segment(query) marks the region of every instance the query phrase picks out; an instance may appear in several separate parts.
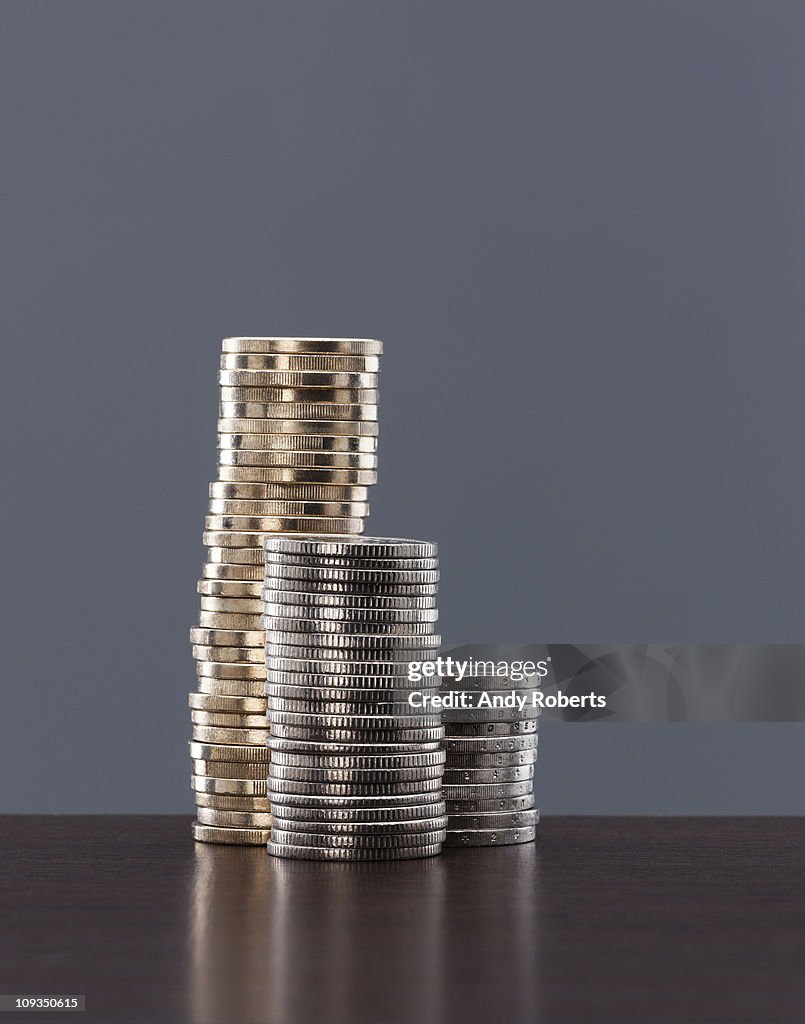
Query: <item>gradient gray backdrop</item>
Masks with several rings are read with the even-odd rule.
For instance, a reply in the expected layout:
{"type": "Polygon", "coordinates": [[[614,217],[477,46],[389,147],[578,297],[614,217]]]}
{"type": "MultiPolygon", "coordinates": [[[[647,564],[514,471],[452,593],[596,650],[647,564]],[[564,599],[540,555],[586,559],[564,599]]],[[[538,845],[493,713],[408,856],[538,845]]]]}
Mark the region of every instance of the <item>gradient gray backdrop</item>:
{"type": "MultiPolygon", "coordinates": [[[[196,616],[203,514],[215,465],[216,374],[221,336],[235,334],[366,335],[385,339],[381,409],[381,481],[372,498],[372,532],[434,538],[441,544],[443,634],[479,642],[803,642],[803,382],[805,378],[805,8],[800,2],[467,2],[143,2],[3,0],[0,4],[0,259],[4,426],[2,787],[2,811],[190,811],[187,692],[195,681],[187,633],[196,616]]],[[[620,725],[546,727],[538,775],[541,807],[546,811],[801,812],[805,727],[620,725]]]]}

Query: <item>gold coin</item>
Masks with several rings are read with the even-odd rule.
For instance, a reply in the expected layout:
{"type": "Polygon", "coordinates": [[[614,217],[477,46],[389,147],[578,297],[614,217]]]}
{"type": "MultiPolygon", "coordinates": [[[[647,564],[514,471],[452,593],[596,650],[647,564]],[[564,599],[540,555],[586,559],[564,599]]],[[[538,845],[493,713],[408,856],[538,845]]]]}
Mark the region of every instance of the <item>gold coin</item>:
{"type": "MultiPolygon", "coordinates": [[[[280,405],[297,404],[305,406],[326,405],[377,405],[379,400],[379,389],[372,387],[358,387],[288,386],[269,384],[262,387],[263,395],[261,400],[265,403],[279,403],[280,405]]],[[[287,413],[279,414],[291,418],[287,413]]]]}
{"type": "Polygon", "coordinates": [[[264,614],[264,602],[258,598],[251,599],[247,598],[231,598],[202,596],[200,602],[201,612],[213,612],[221,614],[231,614],[252,616],[264,614]]]}
{"type": "Polygon", "coordinates": [[[211,809],[232,811],[269,813],[269,802],[267,796],[243,796],[225,795],[197,791],[195,797],[196,806],[211,809]]]}
{"type": "Polygon", "coordinates": [[[271,817],[269,813],[227,811],[201,807],[197,807],[197,819],[201,824],[221,826],[235,828],[270,828],[271,822],[271,817]]]}
{"type": "MultiPolygon", "coordinates": [[[[352,485],[347,486],[310,483],[234,483],[214,482],[209,485],[209,493],[212,501],[238,502],[295,501],[368,501],[369,487],[352,485]]],[[[234,513],[265,514],[263,510],[228,507],[216,507],[209,510],[218,514],[234,513]]]]}
{"type": "Polygon", "coordinates": [[[239,418],[270,418],[355,420],[378,421],[378,403],[371,400],[372,391],[361,392],[361,403],[353,401],[346,404],[330,402],[305,403],[295,402],[277,402],[267,398],[263,401],[219,402],[219,416],[224,419],[239,418]]]}
{"type": "MultiPolygon", "coordinates": [[[[293,501],[268,501],[261,503],[234,503],[250,505],[254,508],[235,511],[223,510],[220,506],[205,518],[205,528],[212,531],[231,530],[245,532],[273,530],[276,518],[299,517],[324,517],[341,518],[364,517],[368,514],[367,502],[315,502],[293,501]]],[[[224,507],[232,503],[223,501],[224,507]]]]}
{"type": "Polygon", "coordinates": [[[375,437],[379,436],[379,424],[373,420],[346,420],[310,418],[293,418],[289,416],[282,418],[219,418],[217,426],[218,434],[234,434],[247,438],[256,437],[262,439],[260,445],[252,444],[251,446],[262,447],[267,443],[266,435],[282,434],[305,435],[356,436],[375,437]]]}
{"type": "Polygon", "coordinates": [[[197,583],[197,592],[208,597],[217,598],[250,599],[262,599],[262,584],[258,582],[202,579],[197,583]]]}
{"type": "MultiPolygon", "coordinates": [[[[268,770],[268,761],[263,761],[251,756],[250,761],[227,761],[208,759],[191,759],[191,768],[193,775],[197,777],[258,782],[267,782],[268,770]]],[[[264,748],[248,746],[237,748],[259,754],[264,748]]]]}
{"type": "Polygon", "coordinates": [[[376,355],[318,354],[290,354],[270,353],[246,354],[238,352],[224,352],[221,358],[221,369],[249,369],[295,371],[338,372],[378,372],[380,368],[380,358],[376,355]]]}
{"type": "Polygon", "coordinates": [[[258,748],[267,743],[268,735],[268,728],[259,729],[255,728],[247,729],[211,727],[198,725],[193,725],[192,730],[192,736],[194,740],[217,744],[228,744],[253,745],[258,748]]]}
{"type": "MultiPolygon", "coordinates": [[[[253,580],[263,578],[264,572],[256,572],[257,567],[263,565],[263,554],[260,548],[237,548],[220,544],[213,544],[209,541],[204,541],[210,544],[207,551],[207,565],[223,564],[239,569],[245,566],[254,570],[256,574],[242,577],[246,579],[253,580]]],[[[217,533],[211,536],[219,537],[222,535],[217,533]]],[[[231,578],[241,578],[238,574],[231,578]]],[[[204,539],[211,535],[203,534],[204,539]]],[[[232,535],[227,533],[227,537],[232,535]]]]}
{"type": "Polygon", "coordinates": [[[223,339],[222,346],[223,352],[244,353],[274,353],[329,354],[333,353],[353,355],[381,355],[383,351],[383,342],[375,339],[268,337],[231,337],[223,339]]]}
{"type": "Polygon", "coordinates": [[[264,663],[264,653],[262,647],[231,647],[211,645],[202,645],[194,644],[192,648],[192,656],[197,661],[214,661],[224,663],[236,663],[259,664],[264,663]]]}
{"type": "Polygon", "coordinates": [[[218,377],[221,386],[230,387],[262,387],[285,388],[315,387],[343,389],[376,389],[378,385],[378,373],[296,371],[220,370],[218,377]]]}
{"type": "MultiPolygon", "coordinates": [[[[197,680],[198,691],[202,694],[218,696],[259,698],[265,691],[266,679],[252,679],[213,677],[199,676],[197,680]]],[[[233,667],[228,665],[224,667],[233,667]]]]}
{"type": "MultiPolygon", "coordinates": [[[[236,681],[258,681],[262,687],[266,678],[266,664],[238,664],[210,661],[197,661],[196,668],[196,673],[199,678],[203,677],[208,678],[236,681]]],[[[257,695],[261,695],[264,691],[260,690],[257,695]]]]}
{"type": "Polygon", "coordinates": [[[266,477],[258,467],[264,467],[273,471],[278,469],[307,470],[323,469],[330,470],[377,470],[377,453],[303,450],[298,449],[285,451],[277,449],[263,452],[245,452],[229,450],[218,451],[219,480],[235,480],[264,481],[266,477]],[[226,468],[230,466],[235,467],[251,467],[234,476],[226,468]]]}
{"type": "Polygon", "coordinates": [[[188,696],[188,704],[191,709],[198,711],[232,714],[258,714],[265,717],[267,706],[267,697],[228,696],[212,695],[206,693],[192,691],[188,696]]]}
{"type": "Polygon", "coordinates": [[[232,779],[201,775],[191,775],[191,785],[194,791],[199,794],[224,796],[225,795],[266,799],[268,786],[266,779],[232,779]]]}
{"type": "Polygon", "coordinates": [[[249,630],[262,628],[261,623],[261,615],[257,613],[228,613],[202,610],[200,611],[199,626],[205,628],[224,629],[249,630]]]}
{"type": "Polygon", "coordinates": [[[255,713],[251,714],[218,712],[192,709],[191,714],[191,722],[196,725],[216,727],[244,729],[268,729],[266,713],[255,713]]]}
{"type": "MultiPolygon", "coordinates": [[[[217,742],[206,742],[190,741],[189,745],[190,757],[195,761],[218,761],[232,763],[241,763],[254,764],[258,762],[267,763],[270,759],[270,752],[267,746],[255,746],[217,742]]],[[[195,764],[193,769],[196,774],[202,774],[201,769],[195,764]]]]}
{"type": "MultiPolygon", "coordinates": [[[[234,563],[221,561],[229,549],[215,547],[211,549],[213,558],[203,566],[202,573],[205,580],[218,581],[255,582],[264,580],[264,572],[262,560],[249,563],[234,563]]],[[[240,549],[243,554],[256,554],[248,549],[240,549]]],[[[208,559],[211,553],[208,551],[208,559]]]]}
{"type": "Polygon", "coordinates": [[[195,841],[216,844],[266,846],[272,833],[269,828],[260,829],[232,828],[216,827],[194,822],[192,826],[192,834],[195,841]]]}
{"type": "MultiPolygon", "coordinates": [[[[363,519],[348,517],[337,518],[325,517],[261,517],[261,521],[265,524],[260,530],[252,531],[222,530],[207,531],[202,535],[203,543],[211,549],[258,548],[262,551],[262,538],[265,533],[275,532],[312,534],[316,533],[341,534],[360,534],[364,527],[363,519]]],[[[223,561],[237,563],[239,559],[219,558],[208,555],[208,560],[212,562],[223,561]]],[[[252,564],[244,561],[240,564],[252,564]]]]}
{"type": "MultiPolygon", "coordinates": [[[[190,631],[190,641],[195,645],[230,648],[245,648],[262,647],[265,642],[264,632],[260,630],[238,630],[192,627],[190,631]]],[[[240,660],[254,660],[252,659],[236,659],[240,660]]]]}
{"type": "Polygon", "coordinates": [[[357,485],[368,486],[377,483],[377,474],[376,470],[316,467],[311,468],[284,466],[258,467],[245,467],[219,466],[218,472],[219,478],[216,484],[246,483],[269,485],[299,485],[306,484],[341,486],[350,486],[357,485]]]}
{"type": "Polygon", "coordinates": [[[229,434],[218,434],[219,464],[233,463],[237,465],[255,463],[262,464],[263,459],[254,457],[251,453],[258,453],[264,458],[266,454],[271,455],[275,452],[349,452],[372,453],[377,452],[377,437],[370,437],[343,435],[322,435],[303,432],[299,433],[229,434]],[[232,457],[239,454],[239,458],[232,457]]]}

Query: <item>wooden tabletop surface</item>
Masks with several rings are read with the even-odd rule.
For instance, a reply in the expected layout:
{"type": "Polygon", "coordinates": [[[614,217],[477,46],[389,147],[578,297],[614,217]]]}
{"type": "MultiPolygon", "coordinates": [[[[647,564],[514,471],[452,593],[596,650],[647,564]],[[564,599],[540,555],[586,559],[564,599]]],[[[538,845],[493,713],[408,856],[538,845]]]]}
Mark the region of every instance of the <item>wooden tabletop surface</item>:
{"type": "MultiPolygon", "coordinates": [[[[0,818],[2,908],[0,994],[86,995],[87,1010],[71,1018],[105,1024],[330,1024],[399,1024],[565,1022],[774,1024],[805,1019],[805,818],[546,818],[536,844],[492,849],[448,850],[432,860],[356,865],[282,861],[268,857],[264,849],[198,845],[191,840],[189,816],[6,817],[0,818]]],[[[62,1019],[56,1012],[20,1014],[29,1021],[62,1019]]],[[[13,1012],[0,1014],[0,1024],[19,1018],[13,1012]]]]}

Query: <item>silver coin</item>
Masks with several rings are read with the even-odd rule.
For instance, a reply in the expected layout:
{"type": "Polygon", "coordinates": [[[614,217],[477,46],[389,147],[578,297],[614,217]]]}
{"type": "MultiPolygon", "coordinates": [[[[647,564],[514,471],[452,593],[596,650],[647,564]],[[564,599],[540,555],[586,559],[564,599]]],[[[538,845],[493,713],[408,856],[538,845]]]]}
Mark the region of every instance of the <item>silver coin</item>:
{"type": "Polygon", "coordinates": [[[357,795],[352,789],[347,795],[338,795],[315,793],[283,793],[273,792],[271,806],[287,813],[301,814],[305,812],[328,815],[336,812],[354,814],[360,819],[369,814],[382,816],[397,813],[401,814],[409,810],[418,812],[423,805],[432,806],[434,815],[444,813],[441,809],[444,805],[440,789],[435,789],[424,792],[419,791],[381,795],[357,795]]]}
{"type": "Polygon", "coordinates": [[[505,828],[485,830],[465,830],[457,831],[449,830],[444,841],[444,847],[471,846],[498,846],[532,842],[536,839],[536,826],[524,826],[516,828],[505,828]]]}
{"type": "Polygon", "coordinates": [[[267,779],[235,779],[201,775],[191,775],[191,786],[195,792],[209,795],[259,798],[266,799],[268,790],[268,784],[267,779]]]}
{"type": "Polygon", "coordinates": [[[437,696],[435,687],[425,687],[411,682],[404,676],[353,676],[341,674],[324,674],[277,672],[268,672],[266,684],[266,693],[291,699],[364,700],[406,701],[411,693],[421,693],[428,696],[437,696]]]}
{"type": "Polygon", "coordinates": [[[288,562],[266,561],[266,590],[279,589],[287,580],[297,580],[313,582],[328,582],[349,583],[364,585],[376,584],[385,586],[396,585],[418,586],[422,584],[434,584],[439,582],[439,570],[398,570],[356,569],[314,564],[307,565],[293,564],[288,562]],[[275,580],[283,581],[278,585],[275,580]]]}
{"type": "Polygon", "coordinates": [[[448,824],[447,815],[419,819],[399,820],[394,822],[369,820],[348,822],[339,821],[327,822],[319,820],[313,821],[300,820],[289,818],[273,817],[273,827],[276,832],[283,831],[301,832],[321,836],[384,836],[395,837],[427,835],[432,836],[432,832],[444,832],[448,824]]]}
{"type": "MultiPolygon", "coordinates": [[[[429,658],[439,647],[412,648],[412,646],[396,647],[365,646],[361,645],[325,646],[311,644],[285,643],[284,638],[290,634],[279,634],[268,631],[265,647],[266,664],[285,659],[300,662],[307,651],[307,665],[317,666],[324,662],[341,662],[350,669],[349,674],[362,674],[368,665],[380,664],[396,661],[407,668],[410,661],[420,661],[429,658]]],[[[223,650],[227,648],[210,648],[214,650],[223,650]]],[[[244,648],[232,649],[228,650],[244,650],[244,648]]]]}
{"type": "Polygon", "coordinates": [[[446,736],[445,747],[449,753],[456,753],[476,754],[523,751],[537,749],[538,732],[523,735],[457,738],[446,736]]]}
{"type": "Polygon", "coordinates": [[[503,812],[470,813],[449,815],[448,826],[449,831],[488,830],[528,827],[536,826],[539,821],[539,811],[535,808],[526,810],[503,812]]]}
{"type": "Polygon", "coordinates": [[[439,740],[420,742],[371,742],[365,743],[313,741],[305,739],[291,739],[273,734],[269,735],[269,747],[272,752],[281,751],[289,751],[313,754],[382,754],[432,752],[442,749],[439,740]]]}
{"type": "Polygon", "coordinates": [[[331,861],[364,861],[417,859],[439,855],[442,847],[440,843],[427,846],[387,849],[346,849],[302,847],[275,843],[269,840],[267,844],[268,853],[272,856],[289,859],[331,861]]]}
{"type": "Polygon", "coordinates": [[[504,767],[535,764],[537,757],[537,749],[510,752],[482,754],[476,753],[458,754],[451,752],[448,757],[447,767],[454,769],[504,767]]]}
{"type": "Polygon", "coordinates": [[[354,824],[369,823],[377,824],[414,823],[446,817],[443,800],[433,800],[425,803],[402,805],[392,804],[388,806],[370,807],[319,806],[313,807],[297,806],[274,802],[272,812],[277,820],[288,820],[296,823],[295,827],[306,832],[309,826],[315,831],[314,825],[354,824]]]}
{"type": "Polygon", "coordinates": [[[452,800],[446,801],[446,812],[450,815],[456,815],[486,813],[504,813],[531,809],[535,807],[535,798],[533,791],[522,796],[484,800],[452,800]]]}
{"type": "Polygon", "coordinates": [[[539,683],[532,677],[526,680],[520,680],[513,682],[504,677],[476,677],[464,676],[460,681],[447,678],[443,680],[445,687],[449,689],[462,689],[475,692],[480,690],[494,692],[502,691],[509,692],[513,690],[523,690],[534,691],[539,689],[539,683]]]}
{"type": "Polygon", "coordinates": [[[324,620],[342,624],[361,624],[387,628],[393,630],[402,625],[417,625],[423,629],[432,628],[432,624],[438,619],[438,610],[434,608],[415,608],[411,609],[387,608],[382,609],[323,606],[263,602],[263,609],[257,609],[255,601],[255,608],[250,610],[261,611],[273,621],[283,621],[290,624],[291,629],[296,622],[315,623],[324,620]]]}
{"type": "MultiPolygon", "coordinates": [[[[310,648],[328,648],[367,651],[410,651],[414,652],[438,650],[441,645],[441,638],[439,634],[430,633],[426,635],[402,635],[348,634],[319,632],[302,634],[295,632],[278,630],[268,627],[272,647],[286,646],[310,648]]],[[[413,653],[411,658],[421,660],[429,655],[413,653]]]]}
{"type": "Polygon", "coordinates": [[[397,702],[341,700],[334,701],[310,699],[299,699],[295,700],[282,697],[272,697],[271,706],[275,711],[304,714],[348,716],[357,715],[383,715],[397,718],[412,713],[412,706],[406,702],[397,702]]]}
{"type": "MultiPolygon", "coordinates": [[[[296,609],[310,609],[314,611],[329,609],[358,616],[364,613],[401,610],[406,611],[415,611],[425,610],[429,613],[438,615],[435,595],[419,596],[357,595],[346,593],[327,593],[316,590],[300,591],[270,588],[268,595],[269,603],[274,602],[274,607],[290,609],[285,614],[297,614],[296,609]]],[[[265,594],[262,589],[259,594],[265,601],[265,594]]]]}
{"type": "Polygon", "coordinates": [[[239,715],[259,714],[265,717],[267,706],[267,700],[263,697],[233,696],[212,695],[201,692],[191,692],[188,696],[188,703],[191,709],[206,712],[229,713],[239,715]]]}
{"type": "Polygon", "coordinates": [[[447,708],[443,709],[442,716],[445,723],[470,723],[501,722],[535,720],[539,718],[539,708],[527,707],[521,710],[516,708],[487,708],[473,709],[465,708],[453,709],[447,708]]]}
{"type": "Polygon", "coordinates": [[[278,722],[271,722],[271,738],[292,739],[316,742],[383,745],[391,743],[395,744],[411,742],[422,743],[440,741],[443,736],[443,729],[440,725],[426,728],[403,728],[399,727],[390,729],[347,727],[343,728],[320,726],[282,724],[278,722]]]}
{"type": "Polygon", "coordinates": [[[266,564],[281,566],[295,566],[317,568],[328,568],[364,572],[368,571],[383,572],[407,571],[420,573],[437,571],[439,567],[439,558],[407,558],[379,559],[357,556],[335,555],[311,555],[279,553],[267,549],[266,554],[266,564]]]}
{"type": "Polygon", "coordinates": [[[269,804],[267,796],[222,795],[214,793],[196,792],[195,799],[196,806],[217,810],[234,811],[269,814],[269,804]]]}
{"type": "Polygon", "coordinates": [[[415,783],[423,781],[441,778],[442,766],[414,768],[396,768],[374,769],[346,768],[306,768],[273,764],[273,758],[269,772],[270,786],[276,780],[316,783],[354,783],[358,785],[396,785],[407,782],[415,783]]]}
{"type": "Polygon", "coordinates": [[[391,731],[441,728],[439,715],[323,715],[285,712],[269,707],[269,719],[272,726],[291,726],[326,729],[361,731],[391,731]]]}
{"type": "Polygon", "coordinates": [[[438,583],[410,585],[406,584],[367,584],[352,582],[340,582],[328,580],[317,580],[307,581],[295,579],[284,580],[278,577],[272,577],[269,586],[264,589],[264,596],[267,600],[275,602],[286,602],[286,592],[302,593],[306,592],[315,596],[334,594],[354,599],[371,598],[418,598],[425,597],[434,598],[438,591],[438,583]]]}
{"type": "Polygon", "coordinates": [[[283,828],[276,828],[272,833],[272,841],[280,845],[307,846],[318,848],[364,849],[384,849],[400,847],[430,846],[444,841],[446,829],[432,829],[422,832],[399,835],[392,834],[372,835],[342,835],[295,831],[283,828]]]}
{"type": "Polygon", "coordinates": [[[438,554],[438,549],[435,543],[404,538],[394,538],[365,536],[354,542],[350,539],[335,535],[330,537],[312,538],[276,537],[267,542],[266,550],[282,554],[348,556],[360,555],[364,557],[385,558],[435,558],[438,554]]]}
{"type": "Polygon", "coordinates": [[[340,354],[378,356],[382,354],[384,342],[374,339],[319,338],[261,337],[232,337],[223,339],[222,351],[226,353],[269,353],[340,354]]]}
{"type": "Polygon", "coordinates": [[[454,801],[485,801],[518,797],[533,794],[533,780],[529,779],[518,782],[491,784],[463,785],[443,784],[443,794],[446,801],[451,807],[454,801]]]}
{"type": "MultiPolygon", "coordinates": [[[[391,706],[407,702],[407,695],[413,691],[403,688],[372,688],[368,687],[350,688],[342,688],[323,685],[307,687],[292,685],[284,685],[267,682],[265,689],[266,696],[271,698],[275,706],[279,707],[277,700],[307,701],[317,703],[343,704],[352,705],[356,702],[373,706],[382,705],[378,712],[385,713],[394,710],[391,706]]],[[[350,713],[365,714],[373,711],[360,712],[353,709],[350,713]]],[[[344,713],[337,710],[329,713],[344,713]]],[[[372,677],[366,677],[371,681],[372,677]]]]}
{"type": "Polygon", "coordinates": [[[462,723],[452,722],[446,728],[446,733],[449,739],[459,739],[476,737],[505,736],[537,733],[538,718],[530,718],[517,721],[495,722],[466,722],[462,723]]]}
{"type": "Polygon", "coordinates": [[[230,744],[195,741],[190,741],[189,746],[191,759],[210,761],[241,762],[249,763],[266,762],[270,761],[270,753],[267,746],[254,746],[239,744],[230,744]]]}
{"type": "Polygon", "coordinates": [[[395,783],[358,784],[353,782],[311,782],[274,778],[269,780],[269,796],[272,801],[275,794],[322,796],[338,796],[369,797],[409,795],[430,792],[441,793],[441,782],[440,778],[411,781],[402,781],[395,783]]]}
{"type": "MultiPolygon", "coordinates": [[[[366,684],[380,688],[386,685],[381,679],[407,679],[409,671],[407,659],[394,657],[368,661],[360,661],[356,659],[310,659],[301,657],[298,647],[292,647],[293,654],[286,657],[270,655],[266,662],[266,669],[271,675],[271,679],[277,679],[280,672],[301,676],[335,676],[352,677],[357,680],[366,677],[373,677],[378,679],[366,684]]],[[[361,685],[339,680],[332,685],[361,685]]]]}
{"type": "Polygon", "coordinates": [[[534,778],[534,764],[497,768],[467,768],[457,769],[447,768],[444,772],[444,785],[469,785],[488,784],[519,781],[534,778]]]}
{"type": "Polygon", "coordinates": [[[298,617],[283,617],[267,614],[262,616],[263,628],[272,632],[307,634],[311,633],[317,635],[327,633],[342,635],[372,635],[393,637],[404,636],[433,636],[433,624],[429,622],[376,622],[364,619],[354,622],[340,620],[336,621],[321,618],[309,619],[298,617]]]}
{"type": "Polygon", "coordinates": [[[274,751],[272,755],[272,763],[276,765],[292,766],[308,768],[346,768],[366,770],[429,767],[438,767],[445,764],[445,751],[387,755],[331,755],[274,751]]]}

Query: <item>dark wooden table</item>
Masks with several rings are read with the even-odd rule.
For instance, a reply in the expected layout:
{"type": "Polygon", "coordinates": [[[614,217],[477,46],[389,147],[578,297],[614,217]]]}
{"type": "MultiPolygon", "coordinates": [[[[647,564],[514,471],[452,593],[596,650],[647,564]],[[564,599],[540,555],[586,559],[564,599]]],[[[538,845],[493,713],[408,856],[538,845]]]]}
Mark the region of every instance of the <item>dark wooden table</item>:
{"type": "MultiPolygon", "coordinates": [[[[261,848],[229,848],[192,843],[186,816],[0,817],[2,910],[1,994],[87,994],[87,1011],[71,1018],[95,1022],[234,1024],[421,1024],[482,1021],[492,1024],[531,1022],[799,1022],[805,1021],[805,819],[665,819],[557,818],[544,820],[536,845],[446,852],[437,859],[390,864],[327,864],[273,860],[261,848]]],[[[64,1019],[57,1014],[35,1012],[25,1019],[64,1019]]],[[[19,1016],[0,1013],[0,1024],[19,1016]]]]}

